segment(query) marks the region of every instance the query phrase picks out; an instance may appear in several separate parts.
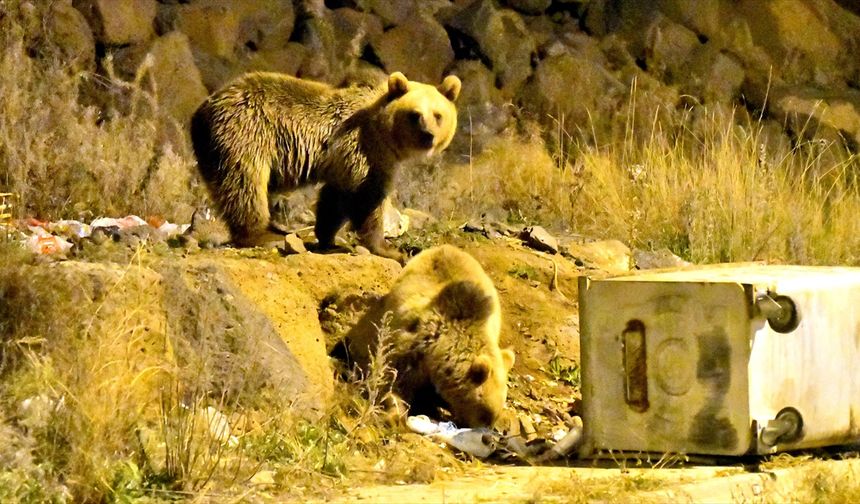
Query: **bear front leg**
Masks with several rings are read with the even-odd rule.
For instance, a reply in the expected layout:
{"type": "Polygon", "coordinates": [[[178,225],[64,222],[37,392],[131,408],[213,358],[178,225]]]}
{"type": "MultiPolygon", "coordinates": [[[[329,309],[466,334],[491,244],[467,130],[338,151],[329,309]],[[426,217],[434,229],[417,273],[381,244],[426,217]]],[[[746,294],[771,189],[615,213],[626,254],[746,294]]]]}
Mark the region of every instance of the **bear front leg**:
{"type": "Polygon", "coordinates": [[[347,220],[347,213],[346,209],[350,195],[330,185],[324,185],[319,192],[316,208],[316,214],[315,233],[321,250],[329,249],[333,247],[336,234],[347,220]]]}
{"type": "MultiPolygon", "coordinates": [[[[384,197],[377,202],[373,200],[367,201],[363,201],[360,206],[353,208],[351,219],[353,226],[358,232],[361,242],[372,254],[393,259],[402,263],[404,258],[403,254],[388,245],[384,238],[384,208],[382,204],[384,197]]],[[[355,200],[360,200],[362,196],[356,196],[355,200]]]]}

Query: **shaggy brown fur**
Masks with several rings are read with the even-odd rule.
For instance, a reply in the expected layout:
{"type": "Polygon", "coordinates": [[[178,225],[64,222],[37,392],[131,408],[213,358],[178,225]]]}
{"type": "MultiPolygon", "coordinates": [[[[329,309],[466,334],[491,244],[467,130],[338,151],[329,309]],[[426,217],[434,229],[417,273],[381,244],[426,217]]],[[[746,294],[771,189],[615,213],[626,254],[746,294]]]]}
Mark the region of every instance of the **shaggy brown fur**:
{"type": "Polygon", "coordinates": [[[200,170],[235,242],[240,245],[255,245],[271,239],[270,226],[269,192],[288,191],[307,184],[323,183],[317,205],[315,232],[321,248],[332,247],[337,230],[349,219],[363,242],[374,254],[399,257],[383,240],[381,206],[390,189],[396,164],[409,157],[437,153],[448,146],[456,129],[456,109],[453,103],[462,85],[457,77],[449,76],[437,87],[407,80],[403,74],[396,72],[377,88],[356,87],[338,89],[322,84],[275,73],[253,73],[239,78],[207,99],[192,117],[191,135],[200,170]]]}
{"type": "Polygon", "coordinates": [[[409,405],[411,414],[432,413],[436,405],[446,405],[459,424],[475,427],[492,425],[504,406],[507,393],[507,374],[514,362],[512,350],[498,348],[501,319],[499,298],[491,280],[473,257],[453,246],[445,245],[422,252],[408,263],[388,294],[361,319],[345,338],[348,356],[366,370],[378,343],[379,328],[386,313],[392,313],[388,329],[393,333],[389,363],[397,372],[393,389],[409,405]]]}

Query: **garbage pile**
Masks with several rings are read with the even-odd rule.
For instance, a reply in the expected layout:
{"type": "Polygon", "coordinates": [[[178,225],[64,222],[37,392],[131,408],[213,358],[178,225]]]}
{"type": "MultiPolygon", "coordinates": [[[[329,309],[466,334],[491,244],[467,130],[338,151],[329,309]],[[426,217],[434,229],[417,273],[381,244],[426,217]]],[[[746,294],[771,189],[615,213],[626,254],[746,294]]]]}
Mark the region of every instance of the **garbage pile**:
{"type": "Polygon", "coordinates": [[[460,451],[482,459],[493,458],[510,462],[522,462],[530,464],[546,463],[565,458],[574,456],[581,443],[583,431],[581,421],[574,422],[567,431],[561,431],[555,434],[551,440],[538,438],[529,440],[519,435],[506,436],[496,431],[485,428],[459,428],[452,422],[437,422],[424,415],[408,416],[406,423],[409,429],[460,451]]]}
{"type": "Polygon", "coordinates": [[[11,221],[3,225],[4,234],[13,241],[20,241],[30,251],[38,255],[66,254],[77,244],[84,240],[90,240],[99,243],[109,240],[120,241],[133,237],[140,239],[168,240],[186,233],[190,229],[190,224],[175,224],[156,217],[146,220],[134,215],[119,218],[101,217],[89,223],[73,220],[43,221],[33,218],[15,222],[11,221]]]}

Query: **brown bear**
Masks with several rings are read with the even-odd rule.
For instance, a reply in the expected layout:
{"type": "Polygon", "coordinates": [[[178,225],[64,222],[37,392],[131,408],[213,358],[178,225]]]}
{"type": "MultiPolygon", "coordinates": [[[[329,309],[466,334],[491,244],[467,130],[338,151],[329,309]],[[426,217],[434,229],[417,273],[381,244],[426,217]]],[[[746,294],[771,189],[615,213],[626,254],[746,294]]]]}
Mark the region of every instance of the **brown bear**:
{"type": "Polygon", "coordinates": [[[346,334],[345,345],[349,359],[355,361],[366,373],[380,341],[380,334],[390,334],[385,344],[389,345],[388,364],[396,371],[392,391],[409,405],[410,414],[433,413],[436,406],[445,405],[458,424],[473,427],[490,427],[504,407],[507,394],[507,375],[515,360],[513,351],[499,348],[501,317],[499,298],[492,282],[480,265],[471,255],[453,246],[443,245],[422,252],[409,261],[388,293],[346,334]]]}
{"type": "Polygon", "coordinates": [[[456,131],[457,111],[454,103],[461,89],[461,81],[455,76],[447,76],[439,86],[410,81],[400,72],[391,73],[387,81],[376,87],[334,88],[324,84],[275,73],[256,72],[242,76],[208,98],[192,116],[191,136],[200,171],[236,245],[251,246],[271,241],[277,237],[270,222],[269,193],[288,191],[308,184],[323,183],[317,200],[315,232],[320,248],[330,248],[339,229],[349,220],[365,246],[374,254],[396,258],[400,256],[383,239],[382,204],[391,189],[393,174],[398,163],[412,157],[439,153],[449,145],[456,131]]]}

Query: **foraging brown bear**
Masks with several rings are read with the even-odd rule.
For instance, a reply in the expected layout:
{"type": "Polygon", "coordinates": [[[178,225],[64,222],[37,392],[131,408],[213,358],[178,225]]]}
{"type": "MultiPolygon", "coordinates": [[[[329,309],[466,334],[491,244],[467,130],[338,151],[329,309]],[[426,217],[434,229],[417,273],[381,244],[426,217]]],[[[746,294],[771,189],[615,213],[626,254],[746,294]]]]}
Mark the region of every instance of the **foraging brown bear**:
{"type": "Polygon", "coordinates": [[[516,358],[511,350],[498,347],[501,318],[499,298],[492,282],[480,265],[471,255],[453,246],[444,245],[424,251],[409,261],[389,292],[356,325],[347,335],[345,342],[349,357],[367,372],[380,340],[380,333],[389,335],[382,343],[389,346],[388,363],[396,372],[393,391],[409,405],[411,414],[426,413],[443,401],[458,424],[472,427],[491,426],[504,407],[507,394],[507,376],[516,358]]]}
{"type": "Polygon", "coordinates": [[[194,114],[191,124],[191,137],[200,170],[236,244],[247,247],[275,239],[270,223],[269,193],[287,191],[309,184],[323,183],[317,202],[315,232],[320,248],[332,247],[337,231],[349,220],[365,246],[374,254],[396,258],[400,255],[383,241],[382,203],[390,191],[396,165],[407,158],[441,152],[450,144],[456,130],[457,112],[454,103],[462,87],[457,76],[447,76],[439,86],[410,81],[400,72],[391,73],[387,81],[374,88],[366,87],[334,88],[327,85],[281,74],[258,72],[240,77],[208,98],[194,114]]]}

